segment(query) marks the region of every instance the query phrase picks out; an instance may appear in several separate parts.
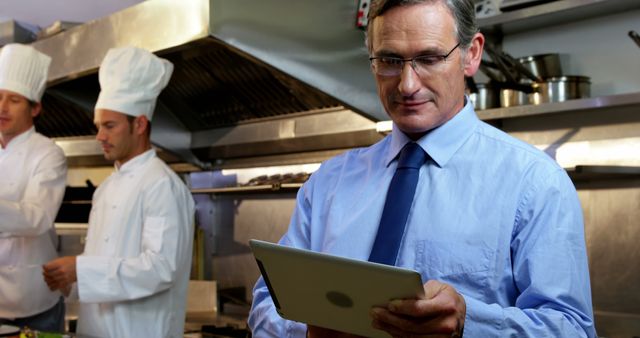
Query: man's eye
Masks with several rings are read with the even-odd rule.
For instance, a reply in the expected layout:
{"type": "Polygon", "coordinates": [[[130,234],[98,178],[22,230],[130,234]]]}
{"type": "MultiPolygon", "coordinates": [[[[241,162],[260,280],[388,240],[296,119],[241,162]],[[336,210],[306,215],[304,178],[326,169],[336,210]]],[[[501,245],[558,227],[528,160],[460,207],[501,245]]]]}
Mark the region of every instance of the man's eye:
{"type": "Polygon", "coordinates": [[[416,58],[415,61],[417,64],[428,66],[436,64],[442,60],[442,56],[422,56],[416,58]]]}
{"type": "Polygon", "coordinates": [[[387,66],[394,66],[401,65],[403,61],[401,59],[389,57],[381,57],[379,60],[382,65],[387,66]]]}

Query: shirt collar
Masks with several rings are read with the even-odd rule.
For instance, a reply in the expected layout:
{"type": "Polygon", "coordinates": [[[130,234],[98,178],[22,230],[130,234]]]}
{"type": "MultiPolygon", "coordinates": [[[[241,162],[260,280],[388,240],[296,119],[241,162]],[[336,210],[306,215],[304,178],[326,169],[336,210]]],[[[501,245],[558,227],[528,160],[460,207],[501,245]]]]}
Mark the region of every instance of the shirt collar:
{"type": "MultiPolygon", "coordinates": [[[[460,147],[468,138],[476,127],[479,120],[476,115],[470,100],[465,96],[465,105],[461,111],[448,121],[442,125],[429,131],[423,137],[416,141],[435,162],[438,166],[443,167],[451,158],[460,147]]],[[[385,161],[387,166],[396,158],[402,149],[411,139],[402,132],[394,123],[391,135],[391,143],[385,161]]]]}
{"type": "Polygon", "coordinates": [[[31,135],[35,133],[35,127],[31,126],[29,129],[16,136],[7,144],[6,148],[1,147],[0,145],[0,149],[5,150],[16,147],[20,144],[26,141],[31,135]]]}
{"type": "Polygon", "coordinates": [[[116,172],[124,174],[130,172],[134,171],[146,163],[150,159],[156,156],[155,149],[152,148],[136,156],[123,164],[119,167],[114,164],[116,172]]]}

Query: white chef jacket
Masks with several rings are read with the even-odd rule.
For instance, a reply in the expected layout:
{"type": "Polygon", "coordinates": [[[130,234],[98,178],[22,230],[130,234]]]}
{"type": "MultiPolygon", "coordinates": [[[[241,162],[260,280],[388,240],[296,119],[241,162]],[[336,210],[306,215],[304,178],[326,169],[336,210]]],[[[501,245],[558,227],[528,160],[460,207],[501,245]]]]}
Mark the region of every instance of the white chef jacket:
{"type": "Polygon", "coordinates": [[[44,281],[41,265],[57,257],[56,249],[57,239],[53,224],[64,195],[67,175],[66,159],[62,149],[49,139],[35,131],[33,127],[25,132],[13,138],[4,149],[0,145],[0,318],[10,319],[28,317],[45,311],[54,306],[60,297],[60,292],[51,292],[44,281]]]}
{"type": "Polygon", "coordinates": [[[194,202],[189,190],[174,172],[162,161],[158,159],[154,150],[150,150],[128,161],[108,177],[94,193],[87,238],[84,253],[77,257],[77,276],[76,291],[79,298],[78,333],[89,336],[122,338],[131,337],[183,337],[186,296],[191,266],[193,234],[194,202]]]}

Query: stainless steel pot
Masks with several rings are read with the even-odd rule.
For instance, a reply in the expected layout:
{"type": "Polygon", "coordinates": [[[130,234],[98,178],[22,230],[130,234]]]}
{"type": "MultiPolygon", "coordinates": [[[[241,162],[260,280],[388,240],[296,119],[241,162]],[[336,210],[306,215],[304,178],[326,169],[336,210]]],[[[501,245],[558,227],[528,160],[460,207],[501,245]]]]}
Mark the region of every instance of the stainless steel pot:
{"type": "Polygon", "coordinates": [[[558,77],[563,75],[560,60],[559,54],[555,53],[550,53],[548,54],[541,54],[528,56],[519,58],[518,61],[521,64],[535,76],[539,82],[541,82],[552,77],[558,77]]]}
{"type": "Polygon", "coordinates": [[[501,107],[509,107],[522,105],[529,104],[529,99],[527,93],[518,90],[510,89],[500,89],[500,103],[501,107]]]}
{"type": "Polygon", "coordinates": [[[586,98],[590,97],[590,78],[583,76],[563,76],[559,77],[553,77],[544,82],[536,83],[532,84],[535,93],[530,94],[529,99],[531,103],[536,104],[551,102],[561,102],[572,99],[586,98]]]}
{"type": "Polygon", "coordinates": [[[496,87],[488,83],[476,83],[477,92],[473,93],[469,93],[469,97],[473,104],[475,110],[482,110],[491,108],[495,108],[500,106],[498,95],[498,91],[496,87]]]}

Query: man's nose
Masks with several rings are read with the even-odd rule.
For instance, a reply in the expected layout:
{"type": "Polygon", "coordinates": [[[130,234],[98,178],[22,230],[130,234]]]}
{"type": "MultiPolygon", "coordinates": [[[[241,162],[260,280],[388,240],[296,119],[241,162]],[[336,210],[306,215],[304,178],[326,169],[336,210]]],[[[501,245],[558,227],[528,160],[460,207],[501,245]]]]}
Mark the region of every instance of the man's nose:
{"type": "Polygon", "coordinates": [[[96,140],[100,142],[102,142],[106,140],[106,136],[102,128],[98,128],[98,130],[96,136],[96,140]]]}
{"type": "Polygon", "coordinates": [[[412,60],[407,60],[409,61],[404,61],[401,73],[400,74],[400,81],[398,87],[399,92],[403,95],[411,95],[415,93],[420,87],[420,78],[417,72],[414,68],[412,60]]]}
{"type": "Polygon", "coordinates": [[[2,97],[1,99],[0,97],[0,110],[4,112],[4,111],[8,110],[8,100],[6,98],[2,97]]]}

